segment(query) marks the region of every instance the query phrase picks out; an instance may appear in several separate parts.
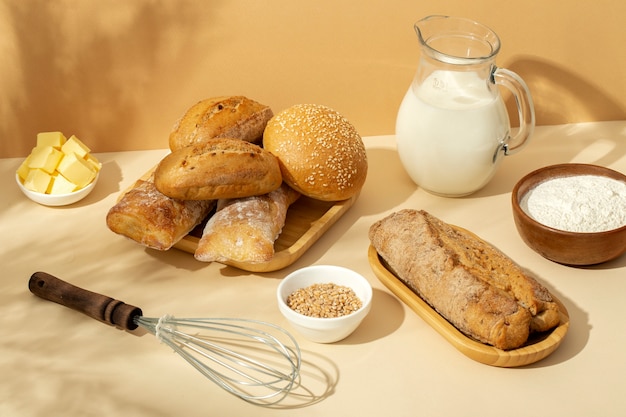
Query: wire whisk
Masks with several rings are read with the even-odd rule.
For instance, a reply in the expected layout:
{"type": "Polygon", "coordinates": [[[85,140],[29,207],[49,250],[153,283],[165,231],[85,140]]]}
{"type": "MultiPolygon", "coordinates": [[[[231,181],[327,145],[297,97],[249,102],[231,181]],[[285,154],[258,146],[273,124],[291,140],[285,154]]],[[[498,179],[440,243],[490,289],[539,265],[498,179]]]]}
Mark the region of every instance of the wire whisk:
{"type": "Polygon", "coordinates": [[[128,330],[134,330],[138,327],[143,328],[172,349],[203,375],[228,392],[248,402],[259,405],[271,405],[280,402],[299,384],[301,361],[301,353],[297,342],[289,332],[274,324],[258,320],[229,318],[176,318],[170,315],[154,318],[143,317],[141,309],[106,296],[77,287],[44,272],[34,272],[29,281],[29,289],[35,295],[81,312],[97,320],[128,330]]]}

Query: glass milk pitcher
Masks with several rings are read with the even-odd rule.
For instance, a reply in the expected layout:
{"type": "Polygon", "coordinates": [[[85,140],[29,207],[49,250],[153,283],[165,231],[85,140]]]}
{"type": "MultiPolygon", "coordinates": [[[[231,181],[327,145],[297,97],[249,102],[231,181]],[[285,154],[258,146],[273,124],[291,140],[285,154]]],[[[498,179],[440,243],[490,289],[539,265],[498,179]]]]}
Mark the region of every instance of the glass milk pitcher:
{"type": "Polygon", "coordinates": [[[512,154],[522,148],[532,134],[535,122],[532,98],[524,81],[512,71],[496,67],[495,58],[500,48],[499,38],[491,29],[471,20],[446,16],[429,16],[414,24],[421,46],[421,56],[416,74],[399,108],[396,123],[397,149],[404,168],[415,183],[433,194],[455,197],[471,194],[486,185],[493,176],[502,156],[512,154]],[[498,86],[504,86],[512,92],[516,102],[520,127],[512,138],[508,114],[498,86]]]}

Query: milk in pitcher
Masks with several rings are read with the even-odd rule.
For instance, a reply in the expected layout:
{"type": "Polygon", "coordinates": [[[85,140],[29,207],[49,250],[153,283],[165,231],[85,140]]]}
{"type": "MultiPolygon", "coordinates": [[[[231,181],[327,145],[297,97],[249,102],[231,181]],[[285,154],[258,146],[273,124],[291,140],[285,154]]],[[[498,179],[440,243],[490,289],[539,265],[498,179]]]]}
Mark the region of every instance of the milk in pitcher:
{"type": "Polygon", "coordinates": [[[399,110],[396,125],[396,136],[398,151],[403,165],[413,181],[428,191],[440,195],[457,196],[470,194],[484,186],[492,177],[499,162],[501,145],[509,136],[509,118],[504,104],[497,94],[491,94],[484,81],[474,72],[460,72],[436,70],[415,88],[415,82],[407,91],[399,110]]]}

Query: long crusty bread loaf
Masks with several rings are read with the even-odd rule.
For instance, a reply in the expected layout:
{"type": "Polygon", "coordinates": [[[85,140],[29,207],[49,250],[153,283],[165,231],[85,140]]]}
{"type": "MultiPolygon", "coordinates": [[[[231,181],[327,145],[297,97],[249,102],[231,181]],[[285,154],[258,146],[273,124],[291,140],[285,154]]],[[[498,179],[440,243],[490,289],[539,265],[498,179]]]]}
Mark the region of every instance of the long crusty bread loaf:
{"type": "Polygon", "coordinates": [[[169,137],[169,146],[172,151],[211,139],[229,137],[256,143],[260,142],[267,122],[273,115],[272,110],[267,106],[242,96],[223,96],[203,100],[191,106],[175,124],[169,137]]]}
{"type": "Polygon", "coordinates": [[[161,160],[155,171],[155,185],[160,192],[172,198],[187,200],[206,200],[236,198],[265,194],[278,188],[283,181],[277,158],[269,152],[257,145],[237,139],[229,138],[220,138],[179,149],[172,152],[161,160]]]}
{"type": "Polygon", "coordinates": [[[186,201],[169,198],[158,191],[151,180],[147,181],[138,180],[134,187],[125,194],[108,212],[106,218],[107,225],[113,232],[122,235],[148,247],[159,250],[168,250],[186,235],[206,217],[215,206],[215,201],[186,201]]]}
{"type": "Polygon", "coordinates": [[[410,288],[462,332],[473,338],[501,349],[512,349],[522,346],[527,340],[531,332],[548,330],[559,325],[558,305],[553,301],[549,291],[503,253],[469,232],[453,227],[424,211],[404,210],[392,214],[370,226],[369,236],[373,246],[396,275],[410,288]]]}
{"type": "Polygon", "coordinates": [[[264,195],[228,200],[219,200],[216,213],[208,220],[194,255],[197,260],[208,262],[218,261],[219,262],[232,261],[250,263],[269,262],[275,254],[274,243],[278,237],[285,223],[288,207],[299,198],[300,194],[284,183],[280,188],[264,195]]]}

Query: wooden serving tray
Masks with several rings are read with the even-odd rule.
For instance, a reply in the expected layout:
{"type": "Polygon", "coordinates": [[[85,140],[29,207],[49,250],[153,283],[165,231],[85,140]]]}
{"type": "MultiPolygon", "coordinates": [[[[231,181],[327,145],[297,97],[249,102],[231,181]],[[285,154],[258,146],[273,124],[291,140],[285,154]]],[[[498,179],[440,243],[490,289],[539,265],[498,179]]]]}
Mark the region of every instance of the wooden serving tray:
{"type": "MultiPolygon", "coordinates": [[[[263,263],[249,263],[230,261],[221,263],[251,272],[269,272],[279,270],[292,264],[304,254],[355,202],[358,197],[358,194],[347,200],[333,202],[316,200],[308,197],[302,196],[290,206],[287,213],[285,225],[274,245],[275,251],[274,257],[270,261],[263,263]]],[[[173,247],[188,253],[194,254],[206,223],[208,217],[173,247]]],[[[149,179],[156,168],[155,166],[143,175],[140,179],[145,181],[149,179]]],[[[119,195],[118,202],[124,194],[134,187],[134,184],[119,195]]]]}
{"type": "Polygon", "coordinates": [[[555,329],[538,335],[532,335],[528,342],[520,348],[509,350],[502,350],[475,340],[466,336],[440,315],[421,298],[385,267],[382,260],[374,247],[370,245],[368,252],[368,258],[372,269],[380,281],[409,307],[413,310],[450,343],[462,353],[474,360],[484,364],[499,367],[517,367],[531,364],[545,358],[557,349],[568,330],[569,324],[569,315],[562,303],[553,294],[553,298],[559,307],[561,322],[555,329]]]}

